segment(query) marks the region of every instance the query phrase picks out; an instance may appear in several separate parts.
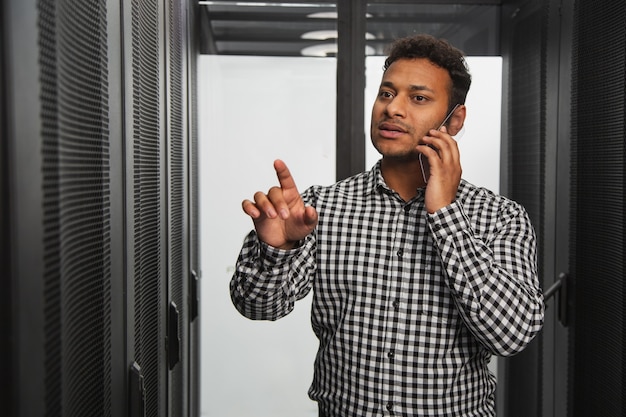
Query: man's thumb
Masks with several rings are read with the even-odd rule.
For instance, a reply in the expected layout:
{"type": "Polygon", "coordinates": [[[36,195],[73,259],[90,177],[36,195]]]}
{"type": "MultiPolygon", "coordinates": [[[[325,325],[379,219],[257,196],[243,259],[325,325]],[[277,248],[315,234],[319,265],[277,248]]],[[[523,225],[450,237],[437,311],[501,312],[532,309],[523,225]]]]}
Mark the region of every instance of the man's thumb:
{"type": "Polygon", "coordinates": [[[316,209],[310,205],[306,205],[305,207],[304,216],[304,221],[306,225],[311,226],[315,226],[318,220],[318,215],[316,209]]]}

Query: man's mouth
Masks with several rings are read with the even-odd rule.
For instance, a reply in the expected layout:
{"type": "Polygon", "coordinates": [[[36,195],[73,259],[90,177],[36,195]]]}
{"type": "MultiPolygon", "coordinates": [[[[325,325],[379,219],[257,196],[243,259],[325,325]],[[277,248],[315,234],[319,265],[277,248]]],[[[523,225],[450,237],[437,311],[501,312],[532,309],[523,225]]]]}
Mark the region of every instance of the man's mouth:
{"type": "Polygon", "coordinates": [[[385,138],[395,138],[407,133],[407,130],[403,127],[399,125],[393,123],[387,122],[383,122],[378,125],[378,128],[381,136],[385,138]]]}
{"type": "Polygon", "coordinates": [[[388,122],[384,122],[379,124],[379,129],[381,130],[385,130],[401,132],[406,133],[406,129],[398,125],[388,122]]]}

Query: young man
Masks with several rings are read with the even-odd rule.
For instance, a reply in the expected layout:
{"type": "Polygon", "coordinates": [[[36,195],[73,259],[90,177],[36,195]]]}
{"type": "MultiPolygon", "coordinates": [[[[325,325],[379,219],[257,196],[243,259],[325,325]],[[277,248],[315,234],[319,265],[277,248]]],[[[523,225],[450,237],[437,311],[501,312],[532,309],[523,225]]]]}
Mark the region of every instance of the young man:
{"type": "Polygon", "coordinates": [[[471,80],[462,53],[444,41],[423,35],[396,40],[386,61],[380,89],[372,111],[371,140],[383,158],[370,170],[327,187],[315,186],[300,194],[286,165],[278,159],[274,165],[280,184],[243,202],[243,211],[252,218],[255,228],[245,240],[230,287],[233,304],[247,318],[273,321],[291,312],[295,303],[313,289],[312,327],[320,342],[309,396],[319,404],[320,416],[495,416],[495,380],[486,367],[492,355],[510,356],[522,350],[542,327],[544,307],[537,277],[535,235],[525,210],[516,203],[462,180],[459,151],[453,136],[462,128],[466,114],[465,99],[471,80]]]}

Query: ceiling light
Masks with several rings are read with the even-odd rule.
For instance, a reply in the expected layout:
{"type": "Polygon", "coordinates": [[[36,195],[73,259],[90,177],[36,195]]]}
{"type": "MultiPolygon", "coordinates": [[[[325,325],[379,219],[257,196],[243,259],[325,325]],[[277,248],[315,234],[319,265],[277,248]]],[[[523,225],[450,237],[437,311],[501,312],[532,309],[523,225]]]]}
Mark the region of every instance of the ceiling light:
{"type": "Polygon", "coordinates": [[[336,11],[328,11],[324,12],[317,12],[307,15],[308,18],[330,19],[337,19],[338,15],[336,11]]]}
{"type": "MultiPolygon", "coordinates": [[[[319,57],[332,57],[337,55],[338,49],[337,44],[322,44],[314,45],[306,47],[301,50],[301,54],[304,56],[319,57]]],[[[375,49],[370,46],[365,46],[365,54],[369,56],[375,54],[375,49]]]]}
{"type": "MultiPolygon", "coordinates": [[[[308,18],[331,19],[337,19],[339,14],[335,11],[326,11],[324,12],[318,12],[312,13],[307,15],[308,18]]],[[[371,18],[373,14],[367,13],[366,14],[366,18],[371,18]]]]}
{"type": "MultiPolygon", "coordinates": [[[[303,39],[320,40],[337,39],[338,38],[338,34],[337,30],[319,30],[315,31],[312,31],[304,33],[300,36],[302,40],[303,39]]],[[[373,40],[377,38],[371,33],[365,33],[365,40],[373,40]]]]}
{"type": "Polygon", "coordinates": [[[336,56],[338,48],[336,44],[319,44],[303,48],[300,53],[304,56],[319,57],[323,57],[336,56]]]}
{"type": "Polygon", "coordinates": [[[303,39],[324,40],[331,39],[335,39],[339,36],[337,30],[319,30],[315,31],[312,31],[304,33],[300,36],[303,39]]]}
{"type": "MultiPolygon", "coordinates": [[[[329,4],[307,3],[296,3],[274,2],[235,2],[234,6],[267,7],[330,7],[328,6],[334,7],[334,5],[329,4]]],[[[233,2],[231,1],[209,1],[201,0],[197,2],[199,5],[218,6],[233,6],[233,2]]]]}

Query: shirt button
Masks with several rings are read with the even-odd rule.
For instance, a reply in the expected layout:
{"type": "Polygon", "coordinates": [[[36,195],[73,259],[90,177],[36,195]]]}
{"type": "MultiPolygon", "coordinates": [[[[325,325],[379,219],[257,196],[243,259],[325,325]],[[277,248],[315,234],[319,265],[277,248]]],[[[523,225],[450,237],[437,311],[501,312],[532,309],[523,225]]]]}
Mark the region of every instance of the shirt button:
{"type": "Polygon", "coordinates": [[[400,304],[398,300],[394,300],[392,303],[393,308],[396,310],[398,310],[400,304]]]}
{"type": "Polygon", "coordinates": [[[386,404],[386,408],[388,411],[392,411],[393,407],[394,406],[392,402],[387,402],[386,404]]]}
{"type": "Polygon", "coordinates": [[[397,252],[397,256],[401,258],[403,255],[403,250],[401,249],[400,248],[397,252]]]}
{"type": "Polygon", "coordinates": [[[405,205],[403,209],[404,209],[404,211],[408,213],[409,211],[410,213],[411,207],[410,205],[405,205]]]}
{"type": "Polygon", "coordinates": [[[434,231],[438,232],[439,231],[441,230],[442,226],[441,224],[435,224],[433,227],[434,231]]]}
{"type": "Polygon", "coordinates": [[[394,353],[393,351],[389,351],[387,355],[389,359],[393,359],[394,357],[394,353]]]}

